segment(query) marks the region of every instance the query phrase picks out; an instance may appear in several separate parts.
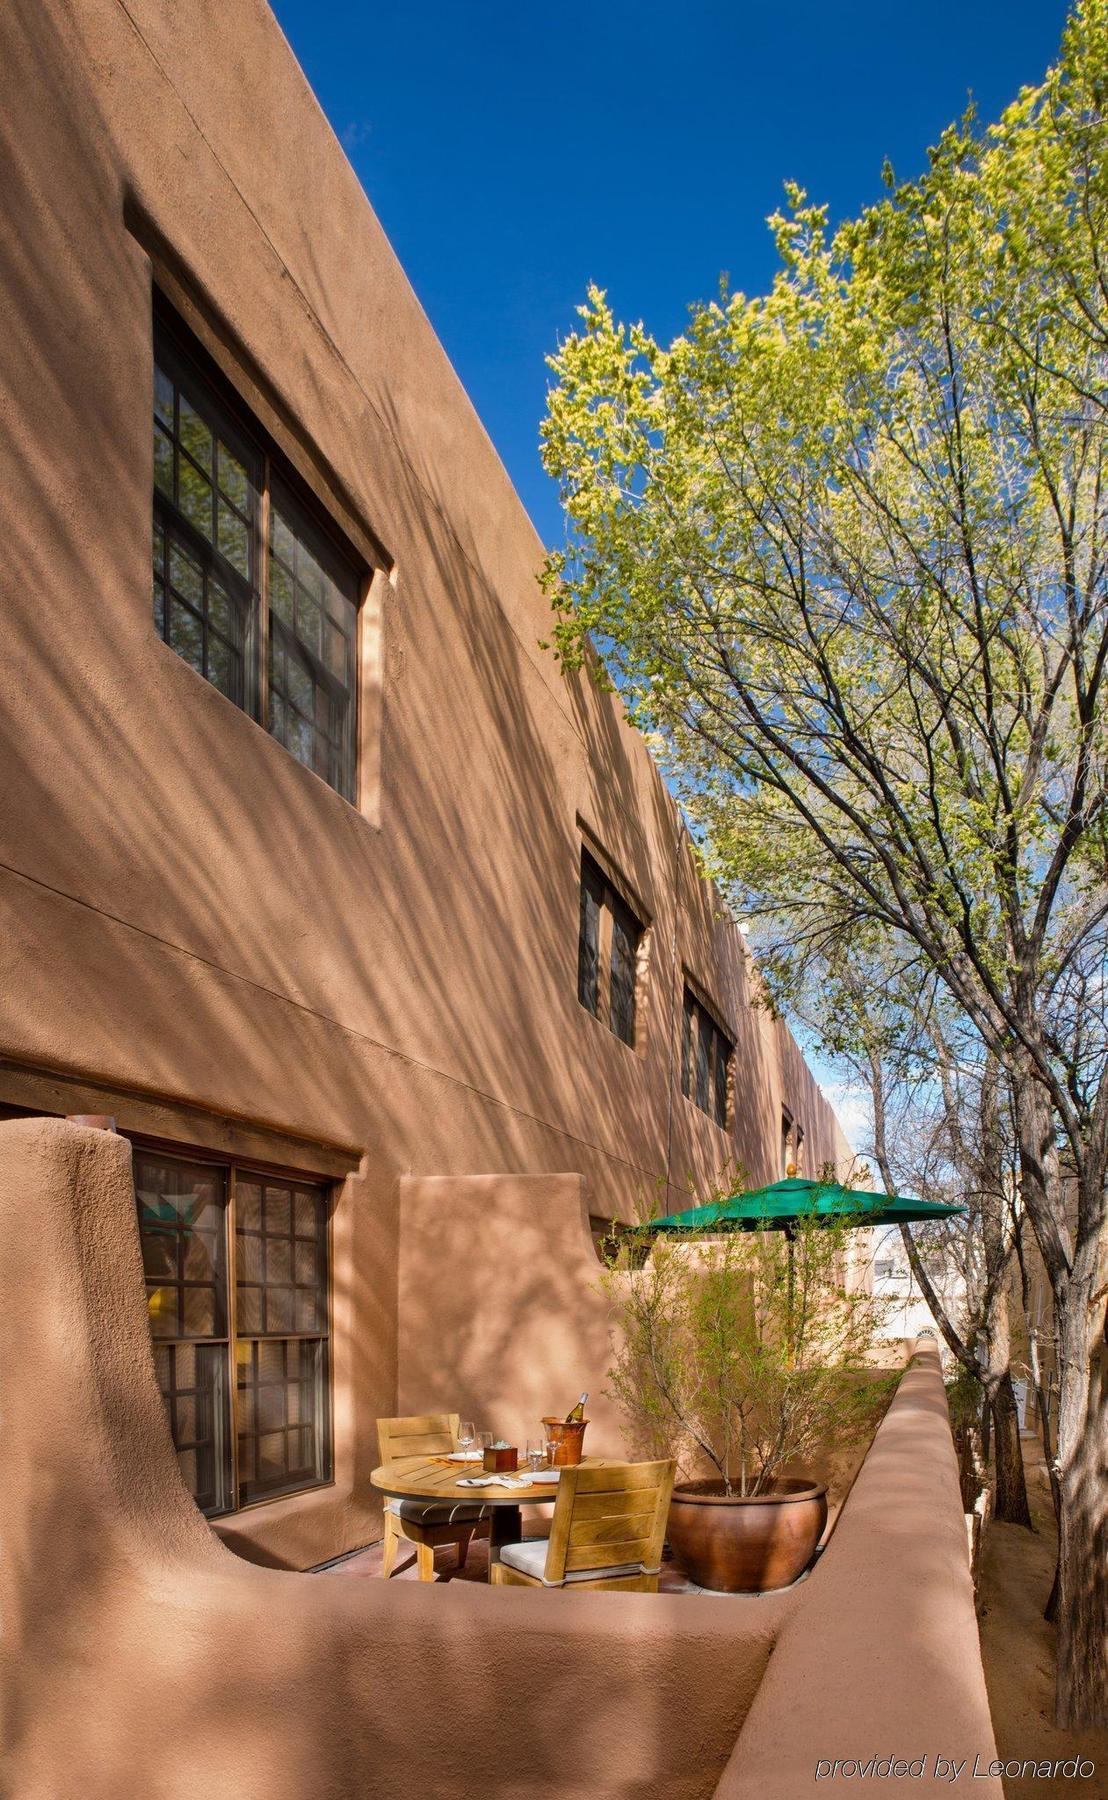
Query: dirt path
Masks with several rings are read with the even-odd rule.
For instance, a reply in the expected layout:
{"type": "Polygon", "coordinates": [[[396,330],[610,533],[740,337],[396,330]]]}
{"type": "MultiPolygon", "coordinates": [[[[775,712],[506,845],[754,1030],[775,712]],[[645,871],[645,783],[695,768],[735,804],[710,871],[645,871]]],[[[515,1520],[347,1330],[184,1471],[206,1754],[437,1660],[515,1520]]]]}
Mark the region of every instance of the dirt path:
{"type": "Polygon", "coordinates": [[[1007,1800],[1043,1800],[1043,1796],[1070,1794],[1089,1800],[1108,1800],[1108,1731],[1060,1732],[1052,1722],[1056,1630],[1041,1617],[1053,1577],[1055,1552],[1054,1523],[1047,1477],[1038,1440],[1023,1438],[1030,1502],[1037,1531],[993,1521],[986,1530],[978,1604],[982,1653],[999,1756],[1006,1761],[1084,1758],[1096,1764],[1096,1774],[1088,1779],[1007,1778],[1004,1783],[1007,1800]]]}

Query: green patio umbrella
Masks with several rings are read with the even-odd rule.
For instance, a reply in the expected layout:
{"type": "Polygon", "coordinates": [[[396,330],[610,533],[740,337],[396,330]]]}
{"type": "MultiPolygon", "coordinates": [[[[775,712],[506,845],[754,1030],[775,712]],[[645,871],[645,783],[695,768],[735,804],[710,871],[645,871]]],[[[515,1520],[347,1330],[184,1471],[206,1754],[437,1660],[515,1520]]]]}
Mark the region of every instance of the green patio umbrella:
{"type": "Polygon", "coordinates": [[[909,1196],[863,1193],[837,1183],[790,1177],[749,1192],[736,1194],[726,1199],[648,1221],[636,1229],[643,1234],[769,1229],[784,1230],[788,1245],[788,1315],[792,1316],[795,1274],[794,1249],[797,1222],[811,1217],[828,1222],[845,1219],[861,1228],[947,1218],[965,1212],[964,1205],[921,1201],[909,1196]]]}
{"type": "Polygon", "coordinates": [[[853,1218],[859,1226],[927,1221],[949,1217],[966,1211],[963,1205],[927,1202],[909,1196],[862,1193],[836,1183],[791,1177],[749,1192],[736,1194],[724,1200],[651,1220],[637,1228],[643,1232],[679,1232],[689,1230],[782,1229],[791,1237],[799,1220],[813,1216],[818,1220],[853,1218]]]}

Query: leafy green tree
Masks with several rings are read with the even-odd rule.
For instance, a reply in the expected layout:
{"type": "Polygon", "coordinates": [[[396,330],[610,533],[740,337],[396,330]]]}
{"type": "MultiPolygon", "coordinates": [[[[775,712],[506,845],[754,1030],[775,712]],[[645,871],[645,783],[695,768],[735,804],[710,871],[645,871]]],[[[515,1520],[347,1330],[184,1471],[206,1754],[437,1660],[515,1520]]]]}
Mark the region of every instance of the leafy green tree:
{"type": "Polygon", "coordinates": [[[908,939],[972,1025],[1011,1085],[1019,1144],[1021,1194],[1052,1284],[1059,1345],[1060,1606],[1057,1711],[1062,1724],[1108,1718],[1108,1382],[1095,1373],[1103,1352],[1108,1112],[1106,1049],[1108,542],[1108,0],[1079,0],[1055,67],[985,132],[970,117],[945,133],[919,181],[888,184],[885,200],[831,234],[824,213],[795,188],[774,226],[783,266],[769,293],[694,306],[686,332],[667,347],[617,321],[597,289],[554,361],[543,455],[562,486],[570,537],[548,569],[563,660],[580,661],[590,636],[636,721],[654,733],[718,872],[750,915],[771,925],[763,966],[785,1000],[800,953],[862,932],[908,939]]]}

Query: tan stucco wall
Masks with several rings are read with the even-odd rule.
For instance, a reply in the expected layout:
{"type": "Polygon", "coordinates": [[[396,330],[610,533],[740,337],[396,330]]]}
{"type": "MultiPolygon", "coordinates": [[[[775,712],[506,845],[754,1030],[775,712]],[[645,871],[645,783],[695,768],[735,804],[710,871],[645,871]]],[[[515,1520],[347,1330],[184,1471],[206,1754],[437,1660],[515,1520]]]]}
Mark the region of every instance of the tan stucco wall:
{"type": "Polygon", "coordinates": [[[541,1420],[546,1413],[566,1413],[582,1389],[589,1392],[586,1450],[619,1457],[624,1450],[618,1414],[602,1392],[610,1353],[607,1303],[600,1286],[601,1268],[589,1233],[584,1184],[578,1175],[409,1179],[401,1181],[399,1285],[400,1410],[459,1410],[518,1444],[541,1435],[541,1420]]]}
{"type": "MultiPolygon", "coordinates": [[[[126,1141],[54,1119],[0,1123],[0,1491],[4,1496],[0,1596],[0,1791],[18,1800],[348,1800],[533,1794],[552,1800],[696,1800],[720,1795],[795,1800],[816,1792],[815,1760],[883,1754],[993,1756],[946,1400],[933,1347],[904,1378],[819,1563],[790,1593],[753,1598],[534,1592],[469,1584],[388,1583],[258,1568],[228,1553],[195,1510],[180,1481],[154,1377],[126,1141]]],[[[999,1800],[999,1783],[986,1781],[972,1791],[999,1800]]]]}
{"type": "MultiPolygon", "coordinates": [[[[695,874],[671,804],[639,738],[587,680],[565,681],[540,645],[549,617],[535,579],[542,548],[267,7],[258,0],[13,0],[1,10],[0,421],[4,457],[0,741],[0,926],[9,950],[0,995],[0,1104],[115,1113],[122,1128],[211,1143],[235,1132],[258,1155],[362,1171],[342,1189],[335,1220],[336,1488],[262,1509],[228,1528],[256,1554],[303,1565],[366,1538],[377,1516],[354,1496],[374,1457],[373,1420],[417,1389],[396,1363],[399,1179],[576,1173],[593,1213],[629,1216],[641,1194],[673,1203],[731,1161],[759,1180],[777,1174],[781,1101],[805,1124],[808,1166],[843,1156],[842,1136],[783,1028],[749,1006],[753,973],[739,936],[695,874]],[[155,636],[150,603],[151,259],[303,475],[355,535],[377,537],[389,561],[366,605],[361,803],[350,807],[196,675],[155,636]],[[638,1052],[615,1040],[575,1000],[580,831],[606,852],[649,918],[638,1052]],[[725,1134],[680,1094],[677,1021],[684,967],[713,998],[737,1043],[735,1129],[725,1134]]],[[[550,1385],[575,1387],[572,1354],[550,1385]]]]}

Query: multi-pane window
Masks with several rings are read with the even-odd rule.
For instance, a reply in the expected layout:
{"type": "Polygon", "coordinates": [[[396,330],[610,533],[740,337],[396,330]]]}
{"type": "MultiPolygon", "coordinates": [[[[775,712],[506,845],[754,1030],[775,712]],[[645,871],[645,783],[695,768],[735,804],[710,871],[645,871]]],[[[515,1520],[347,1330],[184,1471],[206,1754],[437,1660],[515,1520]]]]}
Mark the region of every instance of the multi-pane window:
{"type": "Polygon", "coordinates": [[[683,1093],[720,1126],[726,1128],[728,1113],[728,1094],[733,1042],[687,985],[683,998],[681,1079],[683,1093]]]}
{"type": "Polygon", "coordinates": [[[295,495],[290,477],[258,426],[241,417],[184,326],[160,322],[155,328],[153,594],[155,620],[160,634],[195,670],[265,726],[292,754],[350,800],[354,798],[358,604],[362,575],[295,495]]]}
{"type": "Polygon", "coordinates": [[[283,489],[276,485],[270,495],[268,560],[269,630],[268,673],[269,730],[293,755],[350,798],[356,665],[357,581],[283,489]]]}
{"type": "Polygon", "coordinates": [[[158,1381],[165,1400],[182,1475],[201,1510],[209,1514],[223,1512],[231,1507],[229,1400],[229,1316],[226,1265],[227,1170],[213,1166],[147,1155],[135,1150],[134,1167],[150,1322],[158,1381]]]}
{"type": "Polygon", "coordinates": [[[236,1371],[238,1406],[239,1489],[242,1502],[320,1480],[320,1423],[327,1383],[326,1212],[323,1192],[314,1186],[243,1174],[236,1180],[236,1371]]]}
{"type": "Polygon", "coordinates": [[[634,1045],[638,955],[644,927],[586,850],[582,850],[578,966],[578,997],[582,1004],[626,1043],[634,1045]]]}
{"type": "Polygon", "coordinates": [[[329,1329],[327,1294],[327,1189],[319,1184],[137,1147],[134,1153],[136,1194],[156,1368],[183,1477],[202,1511],[212,1515],[330,1478],[329,1329]]]}
{"type": "Polygon", "coordinates": [[[237,705],[252,710],[249,661],[257,607],[258,585],[256,532],[261,467],[212,400],[202,413],[164,353],[155,370],[153,591],[155,618],[164,640],[237,705]]]}

